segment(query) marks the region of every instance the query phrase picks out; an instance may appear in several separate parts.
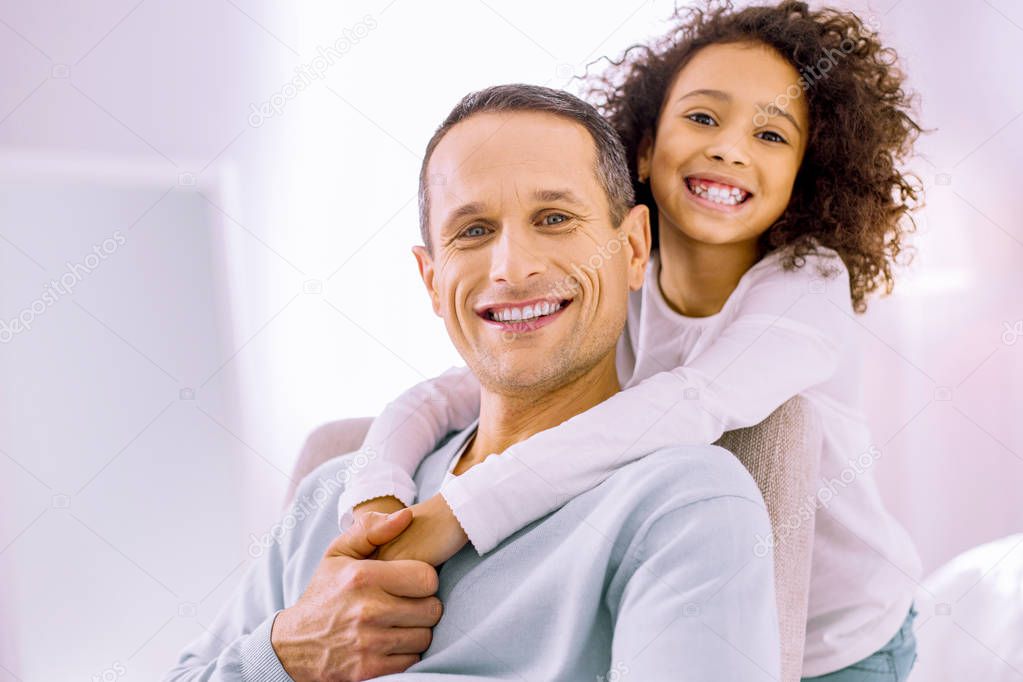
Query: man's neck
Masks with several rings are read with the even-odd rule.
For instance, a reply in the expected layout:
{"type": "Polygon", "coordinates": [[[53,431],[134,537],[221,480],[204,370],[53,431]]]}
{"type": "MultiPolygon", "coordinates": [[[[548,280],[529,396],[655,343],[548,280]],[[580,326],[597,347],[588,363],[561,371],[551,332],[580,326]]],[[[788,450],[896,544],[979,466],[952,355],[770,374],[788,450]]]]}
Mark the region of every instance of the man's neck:
{"type": "Polygon", "coordinates": [[[718,313],[738,284],[742,276],[758,259],[757,239],[731,244],[708,244],[692,240],[680,230],[667,223],[662,215],[659,232],[660,270],[658,274],[658,284],[664,298],[671,308],[680,314],[691,317],[704,317],[718,313]],[[670,253],[670,257],[664,258],[664,253],[670,253]]]}
{"type": "Polygon", "coordinates": [[[587,372],[557,388],[542,395],[506,394],[493,391],[484,386],[481,391],[480,419],[473,441],[463,454],[452,473],[459,475],[492,454],[496,454],[540,431],[552,428],[600,403],[621,390],[612,352],[587,372]]]}

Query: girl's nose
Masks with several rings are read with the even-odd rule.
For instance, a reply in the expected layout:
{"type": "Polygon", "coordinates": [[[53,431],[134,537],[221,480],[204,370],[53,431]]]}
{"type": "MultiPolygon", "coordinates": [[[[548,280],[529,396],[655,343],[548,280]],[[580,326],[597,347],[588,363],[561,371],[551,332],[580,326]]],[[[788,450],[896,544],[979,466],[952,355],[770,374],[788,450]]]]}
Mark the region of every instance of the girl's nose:
{"type": "Polygon", "coordinates": [[[718,139],[707,147],[705,151],[707,158],[731,165],[744,166],[749,165],[750,161],[749,153],[742,135],[726,135],[722,134],[718,139]]]}

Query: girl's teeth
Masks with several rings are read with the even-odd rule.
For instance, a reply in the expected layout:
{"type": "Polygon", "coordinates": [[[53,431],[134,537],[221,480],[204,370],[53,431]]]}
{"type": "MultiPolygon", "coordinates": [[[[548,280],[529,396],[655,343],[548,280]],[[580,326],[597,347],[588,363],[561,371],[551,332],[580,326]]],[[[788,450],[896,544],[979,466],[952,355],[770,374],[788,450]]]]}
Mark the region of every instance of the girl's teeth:
{"type": "Polygon", "coordinates": [[[738,188],[734,188],[727,189],[715,186],[709,188],[703,184],[693,184],[691,187],[693,192],[699,196],[714,202],[726,205],[736,205],[741,202],[743,195],[743,191],[738,188]]]}

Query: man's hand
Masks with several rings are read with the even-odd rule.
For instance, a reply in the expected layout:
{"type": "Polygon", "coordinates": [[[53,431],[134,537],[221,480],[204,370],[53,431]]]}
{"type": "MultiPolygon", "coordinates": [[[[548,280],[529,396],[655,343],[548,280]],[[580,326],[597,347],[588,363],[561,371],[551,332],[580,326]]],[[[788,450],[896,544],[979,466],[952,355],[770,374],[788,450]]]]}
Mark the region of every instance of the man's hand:
{"type": "Polygon", "coordinates": [[[403,671],[420,659],[419,655],[429,647],[432,635],[431,628],[440,620],[442,604],[434,595],[438,586],[437,572],[429,564],[417,561],[376,561],[367,559],[377,548],[399,536],[410,524],[413,514],[403,509],[389,516],[377,513],[365,514],[346,532],[331,543],[305,591],[296,604],[278,613],[272,628],[271,643],[286,672],[297,682],[354,682],[403,671]]]}
{"type": "Polygon", "coordinates": [[[415,560],[438,566],[455,554],[468,542],[468,538],[448,505],[441,494],[437,493],[427,500],[409,507],[414,516],[412,523],[405,531],[378,549],[376,558],[383,560],[415,560]]]}

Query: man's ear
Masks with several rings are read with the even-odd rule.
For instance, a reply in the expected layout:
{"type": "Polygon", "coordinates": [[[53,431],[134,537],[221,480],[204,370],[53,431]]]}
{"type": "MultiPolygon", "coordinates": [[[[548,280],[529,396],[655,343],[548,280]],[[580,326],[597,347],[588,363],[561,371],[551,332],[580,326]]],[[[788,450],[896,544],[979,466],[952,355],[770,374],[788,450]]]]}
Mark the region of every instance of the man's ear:
{"type": "Polygon", "coordinates": [[[644,204],[640,204],[633,207],[626,216],[621,225],[620,229],[624,232],[623,237],[629,246],[628,281],[630,289],[634,291],[640,289],[644,283],[646,268],[649,261],[652,242],[648,207],[644,204]]]}
{"type": "Polygon", "coordinates": [[[652,133],[648,132],[642,136],[638,149],[636,162],[637,164],[637,172],[638,180],[644,183],[649,180],[651,171],[651,165],[654,142],[652,133]]]}
{"type": "Polygon", "coordinates": [[[430,297],[433,308],[436,315],[441,316],[439,297],[435,288],[434,281],[434,277],[435,273],[432,255],[429,250],[424,246],[417,245],[411,249],[416,259],[420,275],[430,297]]]}

